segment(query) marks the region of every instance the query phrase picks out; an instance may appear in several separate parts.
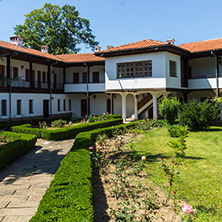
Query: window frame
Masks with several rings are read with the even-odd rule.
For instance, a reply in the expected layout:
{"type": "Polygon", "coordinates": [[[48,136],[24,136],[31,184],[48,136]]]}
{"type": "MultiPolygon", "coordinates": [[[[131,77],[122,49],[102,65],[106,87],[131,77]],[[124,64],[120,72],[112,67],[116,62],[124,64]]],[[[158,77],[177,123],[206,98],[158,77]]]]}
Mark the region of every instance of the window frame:
{"type": "Polygon", "coordinates": [[[133,78],[148,77],[152,77],[153,73],[152,66],[152,60],[146,60],[142,61],[137,61],[121,63],[117,63],[117,69],[116,74],[117,72],[117,78],[133,78]]]}
{"type": "Polygon", "coordinates": [[[23,100],[19,99],[17,101],[17,115],[22,115],[22,101],[23,100]]]}
{"type": "Polygon", "coordinates": [[[33,106],[33,99],[30,99],[29,102],[29,114],[33,114],[34,113],[33,109],[34,111],[33,106]]]}
{"type": "Polygon", "coordinates": [[[169,60],[169,71],[170,77],[173,77],[177,78],[177,62],[173,60],[169,60]]]}
{"type": "Polygon", "coordinates": [[[8,100],[5,99],[1,100],[1,116],[7,116],[7,101],[8,100]]]}

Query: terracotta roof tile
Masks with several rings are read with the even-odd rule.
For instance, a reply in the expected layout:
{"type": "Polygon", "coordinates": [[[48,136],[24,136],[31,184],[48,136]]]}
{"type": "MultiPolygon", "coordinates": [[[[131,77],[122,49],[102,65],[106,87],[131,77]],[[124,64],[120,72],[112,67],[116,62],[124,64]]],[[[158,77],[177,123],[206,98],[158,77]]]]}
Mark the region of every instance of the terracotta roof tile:
{"type": "Polygon", "coordinates": [[[64,60],[65,62],[70,63],[87,62],[96,62],[105,61],[105,58],[98,56],[97,56],[92,53],[87,53],[83,54],[70,54],[58,55],[55,57],[59,57],[59,58],[64,60]]]}
{"type": "Polygon", "coordinates": [[[202,52],[206,51],[217,50],[221,49],[222,51],[222,38],[218,38],[216,39],[201,41],[194,42],[188,43],[186,43],[179,45],[179,47],[187,50],[193,53],[198,52],[202,52]]]}
{"type": "Polygon", "coordinates": [[[0,48],[2,48],[15,51],[18,52],[24,53],[32,55],[41,57],[50,59],[60,61],[64,62],[63,61],[63,60],[58,57],[55,56],[51,54],[42,52],[38,50],[33,49],[25,47],[21,47],[7,42],[1,41],[0,42],[0,48]]]}
{"type": "Polygon", "coordinates": [[[123,45],[115,47],[109,49],[103,50],[96,52],[95,53],[95,54],[99,53],[97,54],[106,53],[113,52],[124,51],[136,49],[140,49],[152,47],[164,45],[168,45],[168,43],[154,40],[149,39],[145,39],[147,40],[144,40],[136,42],[123,45]]]}

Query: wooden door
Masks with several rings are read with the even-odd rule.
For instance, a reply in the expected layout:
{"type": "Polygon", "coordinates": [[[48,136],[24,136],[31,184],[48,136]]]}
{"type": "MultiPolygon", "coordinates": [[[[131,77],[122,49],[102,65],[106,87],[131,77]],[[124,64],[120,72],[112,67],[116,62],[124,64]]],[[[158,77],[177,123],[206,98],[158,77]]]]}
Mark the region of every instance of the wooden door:
{"type": "Polygon", "coordinates": [[[106,102],[106,108],[107,106],[106,112],[109,114],[111,114],[111,99],[107,99],[106,102]]]}
{"type": "Polygon", "coordinates": [[[43,114],[44,118],[48,118],[49,116],[49,100],[43,100],[43,114]]]}
{"type": "Polygon", "coordinates": [[[87,99],[81,99],[81,116],[83,116],[87,115],[87,99]]]}

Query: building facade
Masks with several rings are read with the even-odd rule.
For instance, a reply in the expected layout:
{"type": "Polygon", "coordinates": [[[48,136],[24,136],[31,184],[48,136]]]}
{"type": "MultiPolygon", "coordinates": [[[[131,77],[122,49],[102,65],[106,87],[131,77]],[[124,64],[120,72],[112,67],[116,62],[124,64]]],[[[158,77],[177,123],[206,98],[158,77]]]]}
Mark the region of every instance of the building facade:
{"type": "Polygon", "coordinates": [[[22,46],[22,38],[18,36],[13,36],[10,43],[0,41],[0,78],[0,109],[1,119],[43,117],[71,114],[76,117],[105,113],[121,114],[124,119],[131,117],[136,119],[147,117],[151,118],[158,117],[158,100],[165,96],[176,96],[183,102],[195,98],[201,101],[208,97],[220,96],[222,84],[221,72],[222,38],[184,44],[176,46],[173,39],[166,42],[155,41],[149,39],[116,47],[108,46],[106,50],[101,50],[98,46],[93,53],[85,54],[49,55],[47,46],[43,46],[41,51],[28,48],[22,46]]]}

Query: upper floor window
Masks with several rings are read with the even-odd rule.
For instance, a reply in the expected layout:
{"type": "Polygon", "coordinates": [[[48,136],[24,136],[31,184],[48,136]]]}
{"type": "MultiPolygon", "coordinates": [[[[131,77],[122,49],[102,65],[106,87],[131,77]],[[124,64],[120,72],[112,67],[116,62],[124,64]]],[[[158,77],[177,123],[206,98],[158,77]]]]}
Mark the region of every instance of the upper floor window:
{"type": "Polygon", "coordinates": [[[143,77],[143,76],[147,77],[151,77],[152,75],[152,60],[147,60],[149,61],[130,62],[131,63],[118,63],[117,66],[117,77],[121,78],[124,77],[143,77]]]}
{"type": "Polygon", "coordinates": [[[0,75],[3,75],[4,77],[5,69],[4,65],[0,65],[0,75]]]}
{"type": "Polygon", "coordinates": [[[79,73],[73,73],[73,82],[74,84],[78,84],[79,82],[79,73]]]}
{"type": "Polygon", "coordinates": [[[18,68],[17,67],[13,67],[13,78],[19,77],[18,76],[18,68]]]}
{"type": "Polygon", "coordinates": [[[33,100],[29,100],[29,114],[33,114],[33,100]]]}
{"type": "Polygon", "coordinates": [[[173,77],[177,77],[176,66],[176,62],[171,60],[169,61],[170,67],[170,76],[173,77]]]}
{"type": "Polygon", "coordinates": [[[88,73],[84,72],[82,74],[82,81],[83,83],[87,83],[87,74],[88,73]]]}
{"type": "Polygon", "coordinates": [[[99,83],[99,72],[93,72],[93,83],[99,83]]]}
{"type": "Polygon", "coordinates": [[[27,69],[25,71],[25,81],[28,82],[30,81],[30,71],[31,70],[27,69]]]}

